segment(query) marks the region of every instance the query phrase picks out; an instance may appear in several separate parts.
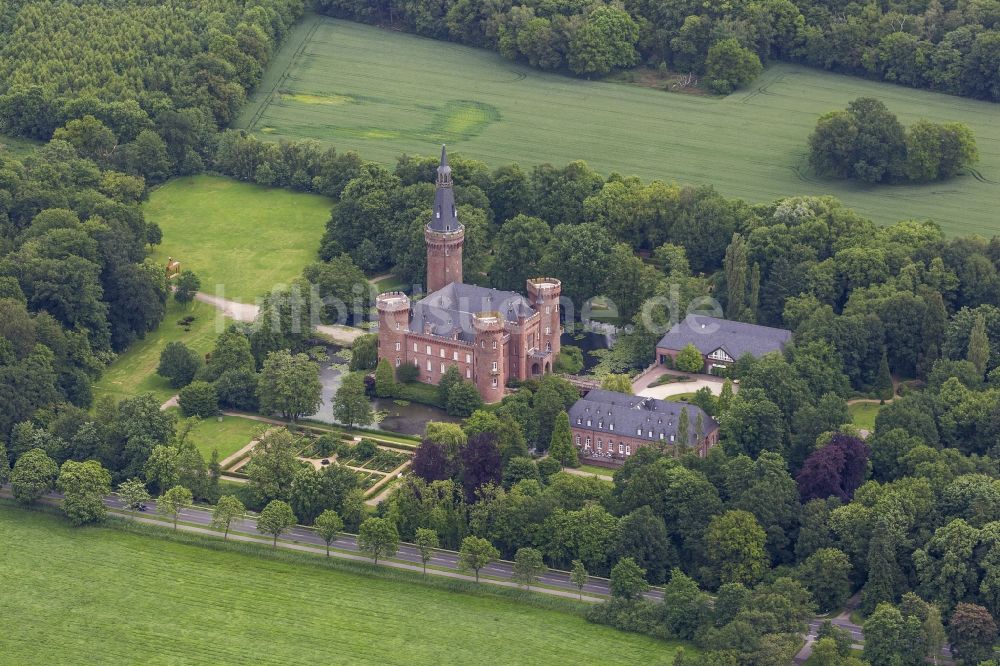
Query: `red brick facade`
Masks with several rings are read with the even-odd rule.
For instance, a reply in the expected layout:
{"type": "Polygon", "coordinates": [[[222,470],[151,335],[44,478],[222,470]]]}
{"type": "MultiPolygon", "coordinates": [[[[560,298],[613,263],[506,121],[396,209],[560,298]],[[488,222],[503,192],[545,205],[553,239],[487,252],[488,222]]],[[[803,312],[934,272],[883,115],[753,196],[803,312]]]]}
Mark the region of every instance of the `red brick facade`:
{"type": "Polygon", "coordinates": [[[463,279],[463,271],[462,262],[464,239],[464,228],[460,227],[457,231],[445,232],[434,231],[429,228],[425,228],[425,242],[427,249],[427,293],[435,292],[453,282],[461,283],[463,279]]]}
{"type": "Polygon", "coordinates": [[[410,298],[400,292],[383,293],[376,298],[379,327],[378,355],[396,368],[407,362],[420,368],[419,381],[436,385],[449,366],[456,366],[462,377],[474,383],[486,403],[502,400],[506,383],[513,379],[521,380],[551,372],[555,357],[559,354],[561,330],[559,308],[561,285],[559,279],[542,277],[527,280],[527,298],[517,294],[463,285],[462,260],[465,228],[459,223],[452,193],[452,177],[446,154],[443,149],[432,218],[425,228],[428,296],[416,308],[420,316],[415,318],[410,298]]]}
{"type": "MultiPolygon", "coordinates": [[[[611,433],[581,427],[571,424],[573,442],[580,454],[580,461],[589,464],[618,467],[641,447],[661,444],[658,440],[611,433]]],[[[707,455],[708,450],[717,443],[719,430],[716,428],[707,433],[695,449],[700,457],[707,455]]]]}
{"type": "Polygon", "coordinates": [[[478,312],[471,317],[474,336],[471,341],[410,330],[411,301],[403,292],[390,292],[379,295],[376,300],[379,325],[378,356],[389,360],[394,367],[407,363],[416,365],[420,370],[418,381],[436,385],[449,366],[456,365],[462,377],[474,383],[486,403],[502,400],[505,385],[512,379],[523,380],[550,372],[559,347],[560,324],[558,303],[561,289],[560,282],[553,278],[539,278],[529,281],[529,293],[534,290],[536,298],[530,299],[534,313],[511,322],[499,311],[478,312]]]}

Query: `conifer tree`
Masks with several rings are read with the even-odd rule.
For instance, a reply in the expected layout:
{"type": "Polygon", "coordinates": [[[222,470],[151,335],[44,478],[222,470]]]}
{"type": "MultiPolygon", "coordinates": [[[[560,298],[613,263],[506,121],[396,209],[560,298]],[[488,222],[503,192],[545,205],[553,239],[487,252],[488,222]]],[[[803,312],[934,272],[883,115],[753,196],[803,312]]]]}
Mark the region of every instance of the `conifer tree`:
{"type": "Polygon", "coordinates": [[[556,416],[552,434],[549,452],[551,457],[558,461],[564,466],[575,467],[579,465],[576,449],[573,445],[568,414],[563,410],[556,416]]]}

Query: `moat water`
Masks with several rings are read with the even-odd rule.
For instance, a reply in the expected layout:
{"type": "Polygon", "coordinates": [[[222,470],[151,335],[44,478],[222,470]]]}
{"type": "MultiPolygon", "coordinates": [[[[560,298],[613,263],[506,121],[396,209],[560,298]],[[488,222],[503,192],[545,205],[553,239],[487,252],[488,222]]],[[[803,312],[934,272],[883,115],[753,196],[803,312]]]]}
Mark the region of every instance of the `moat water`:
{"type": "MultiPolygon", "coordinates": [[[[385,418],[377,425],[378,429],[413,435],[423,435],[427,421],[461,422],[459,418],[451,417],[439,408],[416,403],[400,404],[391,399],[371,399],[373,409],[386,414],[385,418]]],[[[342,348],[332,345],[324,345],[328,359],[320,363],[320,379],[322,387],[322,403],[320,409],[308,418],[325,423],[336,423],[332,411],[333,398],[342,383],[342,378],[347,366],[347,359],[338,355],[342,348]]],[[[607,339],[604,334],[585,332],[579,329],[574,335],[563,334],[561,344],[578,346],[583,351],[584,373],[595,366],[599,359],[587,353],[594,350],[608,348],[607,339]]]]}

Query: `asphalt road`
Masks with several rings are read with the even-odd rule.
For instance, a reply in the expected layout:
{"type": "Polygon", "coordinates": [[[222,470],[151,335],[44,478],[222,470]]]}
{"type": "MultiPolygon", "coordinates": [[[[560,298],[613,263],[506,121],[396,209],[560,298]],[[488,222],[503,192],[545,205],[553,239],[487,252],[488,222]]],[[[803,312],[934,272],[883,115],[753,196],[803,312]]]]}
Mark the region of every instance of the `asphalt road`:
{"type": "MultiPolygon", "coordinates": [[[[576,594],[580,590],[570,579],[569,573],[551,569],[538,578],[537,582],[549,587],[567,591],[576,594]]],[[[281,535],[281,539],[324,548],[326,543],[310,528],[298,526],[281,535]]],[[[458,553],[452,551],[436,550],[427,566],[461,573],[458,564],[458,553]]],[[[511,562],[501,560],[490,564],[480,570],[480,575],[511,582],[515,582],[511,562]]],[[[206,527],[211,527],[212,515],[210,510],[191,507],[180,512],[180,522],[206,527]]],[[[255,518],[247,517],[232,521],[230,531],[259,536],[270,540],[273,536],[258,531],[255,518]]],[[[399,549],[392,559],[416,565],[422,566],[419,550],[413,545],[401,543],[399,549]]],[[[592,595],[610,595],[610,588],[608,579],[591,577],[583,587],[582,593],[592,595]]],[[[330,546],[336,550],[359,553],[356,537],[342,532],[330,546]]],[[[105,501],[108,507],[120,511],[126,511],[117,496],[109,496],[105,501]]],[[[662,599],[662,590],[654,589],[647,592],[646,597],[658,601],[662,599]]],[[[147,502],[146,515],[155,515],[155,500],[147,502]]]]}

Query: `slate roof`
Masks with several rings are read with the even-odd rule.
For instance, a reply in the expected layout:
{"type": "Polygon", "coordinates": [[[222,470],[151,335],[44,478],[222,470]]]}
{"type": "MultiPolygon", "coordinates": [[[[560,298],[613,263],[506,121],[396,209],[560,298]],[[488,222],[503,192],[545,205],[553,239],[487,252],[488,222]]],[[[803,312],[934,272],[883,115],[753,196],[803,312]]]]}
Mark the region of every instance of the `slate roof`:
{"type": "Polygon", "coordinates": [[[498,290],[474,285],[453,282],[413,304],[410,332],[425,334],[425,324],[431,324],[430,332],[435,335],[472,342],[475,336],[472,321],[472,315],[483,312],[500,312],[507,321],[516,322],[519,316],[528,317],[536,312],[524,296],[515,292],[498,290]]]}
{"type": "Polygon", "coordinates": [[[733,359],[738,359],[746,353],[756,357],[770,352],[782,350],[791,337],[792,331],[722,319],[701,315],[689,314],[683,321],[673,326],[663,337],[656,347],[676,350],[680,350],[692,343],[703,355],[707,355],[721,348],[733,359]]]}
{"type": "Polygon", "coordinates": [[[680,402],[674,402],[595,389],[576,402],[569,410],[570,423],[572,427],[607,433],[610,437],[619,436],[671,443],[671,435],[676,440],[679,417],[682,409],[687,409],[689,419],[688,436],[690,445],[696,444],[696,424],[699,413],[703,420],[703,436],[719,428],[718,423],[698,406],[680,402]]]}
{"type": "Polygon", "coordinates": [[[451,172],[447,159],[446,149],[443,144],[440,162],[437,172],[438,173],[434,207],[431,220],[428,226],[432,231],[441,232],[456,232],[462,228],[457,216],[457,210],[455,204],[451,172]]]}

